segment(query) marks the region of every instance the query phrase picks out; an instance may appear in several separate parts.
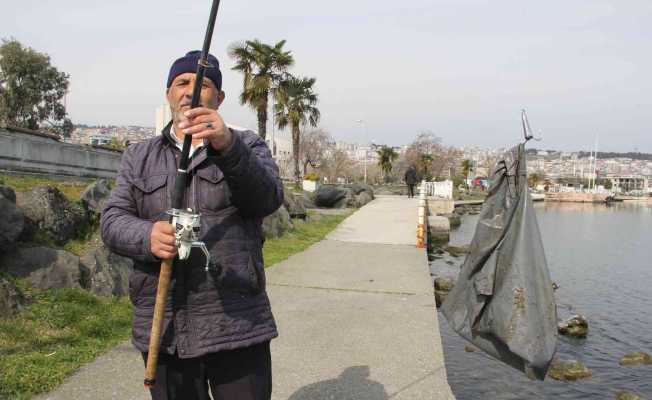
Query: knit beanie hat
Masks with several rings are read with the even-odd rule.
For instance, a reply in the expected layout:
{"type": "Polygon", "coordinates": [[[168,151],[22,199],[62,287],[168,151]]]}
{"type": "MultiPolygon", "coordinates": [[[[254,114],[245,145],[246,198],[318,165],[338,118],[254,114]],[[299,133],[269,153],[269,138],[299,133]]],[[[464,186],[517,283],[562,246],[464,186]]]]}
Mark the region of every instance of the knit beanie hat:
{"type": "MultiPolygon", "coordinates": [[[[174,79],[181,74],[188,72],[196,73],[198,62],[201,57],[201,51],[189,51],[185,56],[178,59],[173,63],[170,69],[167,82],[167,87],[169,89],[174,79]]],[[[219,67],[219,63],[216,57],[208,53],[207,60],[212,66],[205,69],[205,77],[209,78],[214,84],[218,90],[221,90],[222,84],[222,75],[219,67]]]]}

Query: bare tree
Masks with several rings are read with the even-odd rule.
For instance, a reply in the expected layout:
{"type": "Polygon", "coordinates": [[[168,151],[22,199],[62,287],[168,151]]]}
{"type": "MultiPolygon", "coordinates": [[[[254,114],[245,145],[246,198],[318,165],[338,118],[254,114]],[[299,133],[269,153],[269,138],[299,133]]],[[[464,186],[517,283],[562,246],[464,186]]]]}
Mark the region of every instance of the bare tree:
{"type": "Polygon", "coordinates": [[[333,183],[337,182],[338,178],[342,178],[347,181],[351,179],[354,174],[355,163],[348,155],[345,151],[338,149],[331,149],[331,151],[327,152],[319,169],[321,175],[327,178],[329,183],[333,183]]]}
{"type": "Polygon", "coordinates": [[[327,153],[332,143],[332,138],[324,129],[315,129],[303,134],[300,144],[300,155],[299,157],[303,167],[303,174],[307,174],[307,169],[309,165],[314,169],[317,169],[322,164],[327,153]]]}

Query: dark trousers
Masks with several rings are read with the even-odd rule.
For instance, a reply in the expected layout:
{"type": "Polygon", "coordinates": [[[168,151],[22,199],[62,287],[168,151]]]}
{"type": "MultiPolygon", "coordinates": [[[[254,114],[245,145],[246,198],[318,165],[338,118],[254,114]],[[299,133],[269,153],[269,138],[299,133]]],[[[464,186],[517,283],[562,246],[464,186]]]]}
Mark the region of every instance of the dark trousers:
{"type": "Polygon", "coordinates": [[[414,197],[414,192],[415,184],[407,184],[408,188],[408,197],[414,197]]]}
{"type": "MultiPolygon", "coordinates": [[[[155,386],[150,391],[153,400],[210,400],[209,389],[213,400],[270,400],[272,390],[271,360],[269,341],[261,344],[245,348],[220,352],[190,359],[179,359],[177,355],[159,354],[155,386]]],[[[145,364],[147,359],[147,353],[142,353],[145,364]]]]}

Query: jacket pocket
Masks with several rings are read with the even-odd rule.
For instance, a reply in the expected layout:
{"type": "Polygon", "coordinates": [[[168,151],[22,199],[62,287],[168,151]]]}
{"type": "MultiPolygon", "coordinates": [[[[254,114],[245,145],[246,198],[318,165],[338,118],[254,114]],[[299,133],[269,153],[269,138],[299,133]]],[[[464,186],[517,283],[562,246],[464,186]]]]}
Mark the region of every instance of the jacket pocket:
{"type": "Polygon", "coordinates": [[[211,275],[219,292],[223,295],[233,294],[248,295],[256,295],[263,291],[265,286],[264,273],[262,269],[262,263],[257,262],[254,256],[248,252],[243,252],[234,255],[219,257],[211,257],[211,275]]]}
{"type": "Polygon", "coordinates": [[[212,164],[207,167],[197,170],[196,175],[199,179],[194,183],[196,184],[195,193],[198,202],[197,206],[202,214],[215,214],[230,206],[230,192],[221,170],[212,164]]]}
{"type": "Polygon", "coordinates": [[[133,184],[134,188],[134,196],[136,201],[138,216],[145,219],[152,219],[156,218],[167,210],[167,192],[166,187],[168,175],[156,175],[152,176],[134,179],[133,184]]]}

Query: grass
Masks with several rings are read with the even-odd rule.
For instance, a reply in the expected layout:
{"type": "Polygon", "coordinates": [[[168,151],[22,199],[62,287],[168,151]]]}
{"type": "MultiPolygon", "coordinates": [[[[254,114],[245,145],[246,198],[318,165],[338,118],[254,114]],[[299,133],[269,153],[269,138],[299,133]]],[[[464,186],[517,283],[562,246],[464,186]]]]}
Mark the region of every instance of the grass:
{"type": "Polygon", "coordinates": [[[76,202],[80,201],[81,195],[87,186],[95,180],[91,178],[78,178],[74,181],[58,179],[51,176],[14,175],[6,174],[0,174],[0,181],[4,181],[5,184],[11,187],[17,192],[26,192],[39,185],[45,185],[45,184],[53,186],[60,190],[69,200],[76,202]]]}
{"type": "Polygon", "coordinates": [[[101,298],[79,289],[39,290],[32,289],[23,281],[13,279],[31,299],[31,303],[15,317],[7,319],[0,319],[0,399],[26,399],[36,394],[49,391],[59,385],[70,375],[82,365],[93,360],[102,353],[130,337],[131,309],[128,299],[101,298]]]}
{"type": "Polygon", "coordinates": [[[321,240],[339,224],[343,220],[351,214],[350,212],[342,215],[319,215],[311,212],[309,215],[316,220],[305,223],[295,223],[295,228],[287,232],[282,236],[278,238],[266,240],[263,250],[264,261],[266,266],[271,266],[284,260],[296,253],[303,251],[313,244],[321,240]]]}
{"type": "MultiPolygon", "coordinates": [[[[0,319],[0,399],[27,399],[39,393],[51,391],[79,368],[130,337],[132,311],[128,298],[103,298],[78,289],[42,290],[32,289],[26,281],[12,277],[3,276],[16,284],[30,301],[29,305],[17,315],[8,319],[0,319]]],[[[267,240],[263,251],[266,265],[273,265],[321,240],[351,213],[341,215],[321,215],[310,212],[311,222],[295,223],[295,227],[280,238],[267,240]]],[[[68,243],[69,251],[85,245],[81,240],[68,243]]]]}

